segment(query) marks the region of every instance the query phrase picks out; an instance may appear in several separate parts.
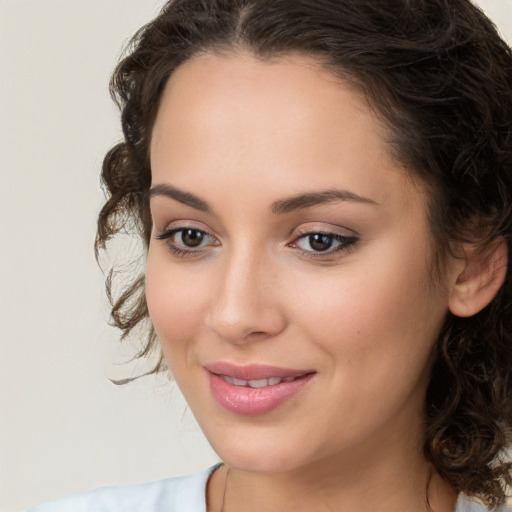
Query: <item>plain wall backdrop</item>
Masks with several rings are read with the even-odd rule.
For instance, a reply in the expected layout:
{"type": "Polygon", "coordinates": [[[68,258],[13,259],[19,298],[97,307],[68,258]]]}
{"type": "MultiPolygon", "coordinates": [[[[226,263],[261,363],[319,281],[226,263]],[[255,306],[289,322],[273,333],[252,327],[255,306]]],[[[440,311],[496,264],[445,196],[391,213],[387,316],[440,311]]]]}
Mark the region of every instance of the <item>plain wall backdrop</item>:
{"type": "MultiPolygon", "coordinates": [[[[108,314],[103,288],[103,275],[95,262],[92,250],[97,212],[103,199],[98,176],[104,152],[120,138],[118,114],[108,95],[108,78],[129,35],[156,14],[163,2],[155,0],[0,0],[0,467],[0,512],[15,512],[51,499],[103,485],[140,482],[198,470],[217,461],[194,421],[178,390],[164,378],[149,377],[123,387],[115,387],[106,377],[122,377],[145,368],[117,364],[128,358],[129,350],[118,348],[116,332],[106,325],[108,314]]],[[[511,44],[512,40],[512,0],[479,0],[479,4],[488,12],[511,44]]]]}

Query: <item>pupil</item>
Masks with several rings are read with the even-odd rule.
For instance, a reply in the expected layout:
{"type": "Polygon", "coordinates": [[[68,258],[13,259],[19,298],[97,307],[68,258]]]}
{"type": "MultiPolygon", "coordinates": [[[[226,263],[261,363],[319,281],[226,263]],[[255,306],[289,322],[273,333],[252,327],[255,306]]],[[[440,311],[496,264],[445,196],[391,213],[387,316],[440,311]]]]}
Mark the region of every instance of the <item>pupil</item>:
{"type": "Polygon", "coordinates": [[[181,237],[183,244],[189,247],[196,247],[200,245],[204,238],[204,233],[197,230],[189,229],[183,231],[181,237]]]}
{"type": "Polygon", "coordinates": [[[309,235],[309,241],[310,245],[314,250],[319,251],[326,251],[332,246],[333,240],[331,236],[320,234],[309,235]]]}

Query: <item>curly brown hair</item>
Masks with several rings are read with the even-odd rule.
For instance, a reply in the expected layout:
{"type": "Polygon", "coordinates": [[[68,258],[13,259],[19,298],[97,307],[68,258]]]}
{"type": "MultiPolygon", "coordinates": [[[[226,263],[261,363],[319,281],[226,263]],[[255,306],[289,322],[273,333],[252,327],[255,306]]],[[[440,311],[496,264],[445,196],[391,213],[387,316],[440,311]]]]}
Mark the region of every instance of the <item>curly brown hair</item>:
{"type": "MultiPolygon", "coordinates": [[[[168,2],[159,15],[134,36],[126,54],[112,76],[111,91],[122,111],[124,141],[112,148],[105,157],[101,176],[109,196],[99,216],[96,250],[105,248],[106,242],[118,233],[135,228],[147,248],[152,228],[147,197],[151,182],[149,151],[151,132],[165,83],[178,66],[200,52],[218,53],[245,50],[264,60],[291,52],[311,56],[362,91],[375,112],[385,120],[393,135],[389,143],[399,161],[424,183],[430,195],[430,223],[434,241],[438,273],[442,271],[442,261],[454,242],[484,243],[501,237],[512,255],[512,53],[491,22],[468,0],[178,0],[168,2]]],[[[491,506],[504,502],[506,486],[511,484],[510,466],[505,456],[512,420],[512,277],[509,271],[504,284],[490,305],[471,318],[460,318],[449,314],[439,340],[426,402],[424,455],[455,489],[480,498],[491,506]]],[[[112,304],[112,322],[121,329],[123,338],[148,320],[143,274],[136,277],[118,296],[112,296],[110,275],[107,284],[112,304]]],[[[158,343],[152,326],[139,356],[147,356],[158,343]]],[[[153,371],[166,368],[162,356],[153,371]]]]}

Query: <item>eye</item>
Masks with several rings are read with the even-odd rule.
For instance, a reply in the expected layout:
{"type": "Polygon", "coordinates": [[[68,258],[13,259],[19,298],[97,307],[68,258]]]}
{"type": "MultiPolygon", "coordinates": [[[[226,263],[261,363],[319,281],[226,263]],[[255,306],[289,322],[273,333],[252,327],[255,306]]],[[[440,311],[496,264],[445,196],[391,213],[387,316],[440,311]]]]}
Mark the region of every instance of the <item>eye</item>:
{"type": "Polygon", "coordinates": [[[214,245],[218,243],[215,238],[205,231],[196,228],[188,227],[181,227],[179,228],[164,230],[155,237],[159,240],[165,240],[170,250],[175,254],[181,256],[188,254],[196,254],[204,248],[214,245]]]}
{"type": "Polygon", "coordinates": [[[303,238],[307,240],[307,244],[315,251],[319,251],[321,252],[329,250],[332,247],[336,240],[335,240],[334,236],[320,233],[316,233],[303,238]]]}
{"type": "Polygon", "coordinates": [[[329,254],[341,251],[348,250],[358,239],[354,236],[348,236],[335,233],[321,232],[309,232],[300,235],[293,243],[292,245],[297,247],[310,255],[318,255],[322,253],[329,254]]]}
{"type": "Polygon", "coordinates": [[[175,233],[175,236],[179,234],[178,238],[182,244],[188,247],[194,248],[200,246],[208,236],[205,232],[195,229],[183,229],[175,233]]]}

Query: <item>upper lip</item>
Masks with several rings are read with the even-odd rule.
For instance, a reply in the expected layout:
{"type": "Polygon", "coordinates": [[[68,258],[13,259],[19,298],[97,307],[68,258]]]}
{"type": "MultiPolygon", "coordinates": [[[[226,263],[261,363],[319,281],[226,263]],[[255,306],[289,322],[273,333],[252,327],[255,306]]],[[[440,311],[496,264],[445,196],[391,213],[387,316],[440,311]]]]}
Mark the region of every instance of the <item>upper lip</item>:
{"type": "Polygon", "coordinates": [[[230,362],[220,361],[205,365],[206,370],[214,374],[220,375],[224,375],[239,379],[248,380],[254,380],[274,378],[297,377],[315,372],[312,370],[306,370],[286,368],[268,365],[251,364],[249,365],[238,365],[230,362]]]}

